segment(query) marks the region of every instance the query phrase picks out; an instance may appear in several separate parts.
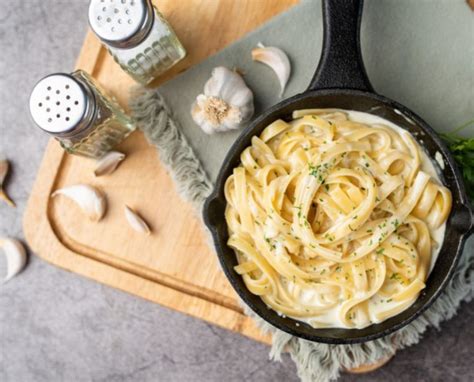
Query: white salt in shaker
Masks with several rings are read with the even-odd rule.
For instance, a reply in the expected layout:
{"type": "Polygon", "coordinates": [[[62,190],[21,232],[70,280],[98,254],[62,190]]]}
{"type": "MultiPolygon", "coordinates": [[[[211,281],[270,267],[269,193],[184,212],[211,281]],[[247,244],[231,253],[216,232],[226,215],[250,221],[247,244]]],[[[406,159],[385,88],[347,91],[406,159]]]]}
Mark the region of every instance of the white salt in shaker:
{"type": "Polygon", "coordinates": [[[109,51],[119,65],[131,76],[137,81],[143,84],[148,84],[155,78],[170,68],[185,57],[186,52],[176,35],[171,27],[149,0],[91,0],[89,8],[89,22],[92,29],[109,51]]]}

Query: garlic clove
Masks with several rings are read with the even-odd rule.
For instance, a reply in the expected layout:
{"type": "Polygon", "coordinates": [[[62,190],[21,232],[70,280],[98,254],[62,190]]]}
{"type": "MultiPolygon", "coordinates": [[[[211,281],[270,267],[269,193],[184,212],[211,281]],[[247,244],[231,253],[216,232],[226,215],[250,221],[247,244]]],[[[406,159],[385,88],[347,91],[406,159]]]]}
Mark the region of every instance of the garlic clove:
{"type": "Polygon", "coordinates": [[[100,159],[98,160],[96,169],[94,171],[95,176],[97,177],[110,174],[114,172],[122,160],[123,161],[125,158],[125,154],[115,151],[111,151],[106,154],[100,159]]]}
{"type": "Polygon", "coordinates": [[[16,239],[10,238],[4,238],[0,240],[0,248],[2,248],[4,255],[5,253],[7,264],[7,273],[3,281],[4,283],[8,281],[17,275],[24,267],[26,263],[27,256],[26,251],[22,243],[16,239]]]}
{"type": "Polygon", "coordinates": [[[105,195],[94,187],[83,184],[76,185],[56,190],[52,195],[53,198],[59,195],[63,195],[75,202],[92,221],[99,222],[105,213],[107,205],[105,195]]]}
{"type": "Polygon", "coordinates": [[[280,84],[281,89],[280,96],[281,97],[285,91],[286,85],[290,76],[291,72],[291,65],[288,57],[285,52],[278,48],[274,47],[266,47],[259,43],[257,48],[252,50],[252,59],[255,61],[260,62],[270,67],[276,74],[280,84]]]}
{"type": "Polygon", "coordinates": [[[151,232],[149,226],[140,215],[127,206],[125,206],[125,216],[127,220],[130,225],[135,231],[149,235],[151,232]]]}
{"type": "Polygon", "coordinates": [[[4,200],[6,203],[13,207],[15,207],[16,206],[12,199],[10,198],[3,188],[4,182],[9,170],[9,162],[5,159],[1,160],[0,161],[0,199],[4,200]]]}
{"type": "Polygon", "coordinates": [[[202,128],[205,133],[210,134],[217,132],[230,130],[238,128],[250,120],[254,112],[253,94],[239,74],[224,67],[217,67],[213,69],[211,77],[206,83],[204,87],[204,94],[198,95],[191,109],[191,113],[194,121],[202,128]]]}

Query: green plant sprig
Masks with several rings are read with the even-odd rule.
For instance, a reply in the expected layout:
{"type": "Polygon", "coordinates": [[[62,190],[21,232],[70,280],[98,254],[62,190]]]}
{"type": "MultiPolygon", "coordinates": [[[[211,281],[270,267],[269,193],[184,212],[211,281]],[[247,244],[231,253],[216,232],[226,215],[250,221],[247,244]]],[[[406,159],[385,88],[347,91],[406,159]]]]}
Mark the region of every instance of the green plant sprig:
{"type": "Polygon", "coordinates": [[[462,125],[451,132],[440,134],[440,135],[447,144],[449,149],[462,172],[468,195],[472,203],[474,204],[474,137],[464,138],[458,135],[459,132],[471,126],[474,126],[474,119],[462,125]]]}

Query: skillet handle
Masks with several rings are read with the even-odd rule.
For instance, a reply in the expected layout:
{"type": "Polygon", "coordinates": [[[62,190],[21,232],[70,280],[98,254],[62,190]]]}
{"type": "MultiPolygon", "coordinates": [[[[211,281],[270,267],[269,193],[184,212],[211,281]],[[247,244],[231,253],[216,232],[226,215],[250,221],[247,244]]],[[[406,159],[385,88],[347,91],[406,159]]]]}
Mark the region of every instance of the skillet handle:
{"type": "Polygon", "coordinates": [[[353,89],[372,92],[374,91],[367,76],[361,55],[360,42],[360,28],[363,5],[363,0],[322,0],[324,32],[322,52],[317,70],[309,86],[309,90],[340,88],[347,89],[353,89]]]}

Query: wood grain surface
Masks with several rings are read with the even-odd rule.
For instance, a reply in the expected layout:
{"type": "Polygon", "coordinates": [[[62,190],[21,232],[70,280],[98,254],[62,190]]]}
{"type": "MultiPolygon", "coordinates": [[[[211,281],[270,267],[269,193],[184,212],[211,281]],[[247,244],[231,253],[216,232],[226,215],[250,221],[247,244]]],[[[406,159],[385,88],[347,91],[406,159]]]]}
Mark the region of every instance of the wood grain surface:
{"type": "MultiPolygon", "coordinates": [[[[219,267],[217,258],[192,207],[178,197],[171,178],[160,162],[154,147],[150,146],[140,132],[135,132],[117,148],[126,154],[127,158],[113,175],[97,178],[93,175],[95,161],[66,154],[54,139],[49,142],[30,197],[23,221],[25,236],[34,253],[54,265],[181,312],[207,321],[265,343],[270,343],[270,337],[262,334],[251,319],[243,314],[236,295],[219,267]],[[71,201],[61,198],[50,199],[51,192],[58,188],[79,183],[92,184],[106,193],[108,202],[108,212],[100,223],[91,223],[71,201]],[[123,209],[125,204],[137,211],[150,223],[153,233],[149,236],[142,235],[130,229],[125,219],[123,209]]],[[[174,28],[188,53],[185,59],[150,86],[155,87],[215,53],[279,13],[296,4],[298,0],[163,0],[154,2],[174,28]]],[[[104,88],[126,108],[130,89],[136,85],[119,67],[93,34],[89,30],[75,67],[87,71],[102,84],[104,88]]],[[[362,373],[372,371],[388,362],[390,357],[372,365],[365,365],[347,372],[362,373]]]]}
{"type": "MultiPolygon", "coordinates": [[[[93,171],[95,163],[91,160],[66,154],[55,140],[49,141],[24,217],[24,231],[29,245],[38,256],[57,266],[130,293],[243,334],[258,341],[269,342],[269,337],[262,335],[251,320],[244,315],[235,294],[220,269],[215,255],[191,206],[179,198],[169,175],[159,161],[155,148],[149,145],[140,132],[134,132],[118,149],[128,156],[115,173],[107,177],[94,178],[93,171]],[[108,212],[100,223],[90,223],[72,202],[63,198],[50,199],[51,192],[58,188],[79,183],[95,185],[107,194],[108,212]],[[125,203],[139,212],[152,226],[153,234],[149,236],[141,235],[130,229],[125,220],[123,210],[125,203]]],[[[280,12],[295,4],[297,0],[208,0],[162,0],[155,3],[174,28],[188,52],[187,58],[151,86],[156,86],[210,56],[280,12]]],[[[125,106],[133,82],[112,59],[93,34],[88,32],[76,66],[87,71],[125,106]]]]}

